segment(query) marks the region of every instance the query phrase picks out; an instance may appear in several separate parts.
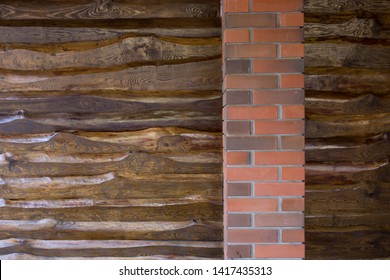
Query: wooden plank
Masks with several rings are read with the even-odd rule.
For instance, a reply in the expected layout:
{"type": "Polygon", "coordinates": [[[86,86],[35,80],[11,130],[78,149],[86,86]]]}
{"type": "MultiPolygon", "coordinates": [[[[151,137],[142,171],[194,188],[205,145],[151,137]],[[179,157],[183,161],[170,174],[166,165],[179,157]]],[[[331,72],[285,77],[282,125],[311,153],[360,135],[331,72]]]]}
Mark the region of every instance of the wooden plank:
{"type": "Polygon", "coordinates": [[[390,3],[386,0],[377,0],[373,1],[365,0],[329,0],[325,1],[321,0],[305,0],[304,11],[308,13],[342,13],[354,11],[362,11],[377,13],[387,13],[390,9],[390,3]]]}
{"type": "Polygon", "coordinates": [[[43,162],[15,162],[12,157],[8,158],[8,164],[0,166],[0,171],[3,176],[11,177],[26,176],[36,177],[45,176],[89,176],[112,172],[116,172],[120,174],[208,174],[218,173],[221,168],[220,163],[194,163],[178,162],[164,157],[160,157],[142,152],[129,152],[127,156],[121,160],[107,163],[104,162],[90,163],[87,169],[83,168],[84,164],[80,163],[65,163],[61,162],[57,163],[43,162]]]}
{"type": "Polygon", "coordinates": [[[185,256],[163,255],[157,255],[159,254],[146,256],[130,257],[83,257],[50,257],[38,256],[30,254],[14,253],[3,255],[0,256],[0,260],[127,260],[125,261],[132,260],[220,260],[221,258],[219,255],[215,257],[211,257],[203,258],[205,257],[185,256]]]}
{"type": "Polygon", "coordinates": [[[350,44],[332,43],[311,43],[305,45],[305,67],[347,67],[358,68],[358,67],[374,69],[390,69],[390,47],[381,45],[350,44]]]}
{"type": "Polygon", "coordinates": [[[93,49],[99,46],[106,46],[128,38],[136,37],[149,36],[159,37],[163,36],[171,38],[184,38],[190,42],[194,42],[196,38],[202,42],[220,40],[221,33],[220,27],[202,28],[189,28],[185,29],[181,28],[167,29],[156,27],[137,29],[120,28],[116,29],[110,28],[99,28],[77,27],[73,28],[59,27],[42,27],[26,26],[18,27],[0,26],[0,46],[4,49],[23,49],[32,50],[50,53],[51,52],[72,51],[84,49],[93,49]]]}
{"type": "Polygon", "coordinates": [[[219,14],[219,1],[211,0],[165,0],[162,8],[160,1],[125,0],[114,1],[108,0],[101,1],[85,0],[74,0],[66,2],[58,1],[49,1],[44,4],[36,1],[32,3],[22,0],[4,0],[0,6],[1,15],[1,19],[45,19],[49,20],[54,19],[115,19],[138,18],[166,18],[217,17],[219,14]]]}
{"type": "Polygon", "coordinates": [[[112,240],[102,241],[55,241],[20,239],[9,239],[7,240],[2,240],[0,250],[0,255],[7,255],[17,253],[46,257],[61,257],[65,258],[70,257],[110,257],[114,256],[119,257],[131,257],[160,255],[187,256],[210,258],[221,257],[223,251],[220,242],[173,241],[116,241],[112,240]]]}
{"type": "Polygon", "coordinates": [[[341,94],[339,95],[336,93],[327,94],[309,91],[306,96],[305,101],[305,111],[309,114],[344,114],[351,115],[355,114],[362,115],[386,113],[389,112],[390,100],[386,95],[378,96],[371,94],[366,94],[355,97],[351,97],[341,94]]]}
{"type": "Polygon", "coordinates": [[[309,259],[323,259],[327,260],[332,259],[346,259],[350,260],[357,259],[384,259],[389,258],[390,252],[390,244],[388,236],[388,231],[384,230],[365,230],[350,232],[349,231],[345,232],[336,231],[332,232],[312,232],[308,230],[305,235],[306,237],[306,257],[309,259]]]}
{"type": "Polygon", "coordinates": [[[309,230],[314,233],[315,232],[333,232],[338,230],[343,231],[368,230],[373,229],[390,230],[390,213],[344,213],[336,212],[334,213],[309,214],[305,215],[305,229],[309,230]]]}
{"type": "Polygon", "coordinates": [[[305,148],[306,151],[305,156],[306,162],[350,162],[360,164],[385,161],[390,155],[390,141],[386,139],[381,140],[366,144],[351,143],[345,140],[341,142],[330,144],[324,141],[320,144],[314,144],[308,143],[305,148]]]}
{"type": "Polygon", "coordinates": [[[63,239],[68,240],[166,240],[189,241],[218,241],[222,239],[223,230],[222,223],[218,222],[187,221],[181,222],[132,222],[68,222],[59,220],[43,219],[44,220],[33,221],[5,220],[0,222],[0,239],[16,238],[21,239],[27,238],[51,240],[59,240],[63,239]]]}
{"type": "Polygon", "coordinates": [[[75,118],[61,119],[62,118],[48,119],[40,119],[40,121],[49,123],[41,123],[33,120],[25,119],[18,120],[20,119],[13,120],[4,124],[0,124],[0,134],[25,134],[29,132],[36,134],[43,133],[48,133],[54,131],[60,131],[73,132],[75,129],[88,131],[92,132],[105,131],[111,132],[132,131],[142,130],[151,127],[176,127],[197,130],[202,130],[208,132],[216,132],[222,130],[222,125],[219,116],[211,117],[198,117],[182,116],[182,119],[175,118],[173,113],[171,113],[171,117],[165,118],[141,119],[134,121],[129,117],[121,122],[114,122],[120,118],[109,119],[109,118],[102,116],[102,118],[90,118],[91,121],[85,120],[81,120],[74,115],[75,118]]]}
{"type": "Polygon", "coordinates": [[[368,38],[376,38],[378,37],[383,38],[387,38],[386,33],[381,34],[376,30],[378,29],[377,24],[374,19],[358,19],[356,18],[343,23],[332,24],[310,23],[305,23],[304,34],[305,38],[317,38],[330,37],[343,36],[347,37],[368,38]]]}
{"type": "Polygon", "coordinates": [[[135,151],[156,152],[160,153],[167,152],[189,152],[201,150],[205,152],[220,151],[222,146],[221,141],[221,134],[218,132],[207,132],[168,127],[169,128],[149,128],[145,130],[129,132],[86,132],[68,133],[60,132],[43,134],[11,135],[0,135],[0,142],[3,153],[20,154],[31,152],[57,152],[65,155],[76,154],[95,154],[126,153],[130,151],[135,151]]]}
{"type": "Polygon", "coordinates": [[[346,117],[345,114],[342,119],[340,116],[334,116],[325,120],[324,117],[316,119],[315,115],[308,116],[308,120],[306,122],[306,138],[317,138],[340,137],[367,137],[379,134],[384,131],[386,132],[390,130],[390,114],[384,114],[372,115],[369,117],[365,115],[355,115],[346,117]]]}
{"type": "Polygon", "coordinates": [[[72,90],[92,90],[98,88],[105,90],[191,90],[219,90],[221,86],[221,73],[220,68],[221,62],[219,58],[208,61],[180,64],[176,65],[146,66],[111,72],[88,74],[83,74],[68,76],[54,76],[18,75],[6,74],[1,76],[0,83],[0,92],[11,91],[30,91],[53,90],[71,91],[72,90]]]}
{"type": "Polygon", "coordinates": [[[0,52],[0,58],[2,62],[0,72],[16,73],[9,70],[17,70],[21,73],[25,73],[37,71],[45,71],[52,70],[51,73],[66,74],[74,74],[81,73],[96,72],[100,69],[106,71],[120,70],[132,66],[164,64],[191,62],[220,57],[220,43],[216,40],[205,41],[203,45],[189,45],[184,41],[170,42],[162,39],[150,37],[134,37],[123,39],[122,41],[93,49],[76,51],[56,52],[47,53],[27,50],[23,49],[13,49],[0,52]]]}
{"type": "Polygon", "coordinates": [[[307,164],[305,169],[307,177],[306,182],[309,184],[320,183],[339,184],[343,184],[356,183],[362,181],[390,182],[390,167],[387,161],[383,162],[361,165],[357,165],[350,163],[333,163],[329,164],[325,163],[313,164],[307,164]]]}
{"type": "Polygon", "coordinates": [[[98,90],[93,90],[50,91],[41,90],[43,91],[6,91],[1,93],[0,101],[21,100],[19,101],[31,100],[35,98],[40,98],[46,101],[51,98],[57,98],[59,101],[63,98],[81,98],[79,97],[92,98],[114,100],[118,102],[141,102],[154,103],[158,102],[165,103],[169,102],[184,103],[194,101],[213,99],[217,99],[221,97],[221,90],[161,90],[147,91],[125,90],[98,90]]]}
{"type": "Polygon", "coordinates": [[[158,111],[176,111],[177,113],[181,111],[206,112],[210,115],[219,115],[219,112],[214,109],[218,106],[222,105],[222,98],[220,97],[213,99],[209,98],[205,99],[201,95],[196,101],[194,95],[191,99],[183,98],[177,100],[170,98],[161,99],[160,102],[150,102],[146,97],[146,100],[138,100],[134,101],[123,99],[115,99],[92,96],[61,96],[61,98],[49,96],[45,98],[13,98],[15,99],[0,98],[0,108],[2,115],[11,114],[18,111],[22,111],[26,114],[35,114],[33,115],[44,114],[50,116],[50,114],[93,114],[97,116],[100,114],[105,113],[130,115],[145,114],[158,111]]]}
{"type": "Polygon", "coordinates": [[[390,71],[378,70],[359,69],[353,68],[349,69],[345,68],[306,68],[305,83],[306,90],[322,91],[341,92],[360,94],[387,94],[390,86],[390,71]]]}
{"type": "MultiPolygon", "coordinates": [[[[92,163],[102,163],[117,162],[127,157],[128,153],[116,154],[101,154],[97,155],[95,154],[91,155],[81,154],[69,155],[65,155],[61,153],[50,153],[32,152],[28,154],[18,154],[12,153],[12,160],[18,162],[31,162],[29,163],[37,162],[60,163],[60,162],[75,163],[83,163],[87,164],[92,163]]],[[[189,163],[222,163],[222,156],[218,153],[188,153],[180,152],[182,153],[175,154],[171,153],[167,155],[166,153],[154,153],[154,156],[165,158],[178,162],[189,163]]],[[[1,154],[0,164],[7,164],[8,159],[7,154],[1,154]]]]}
{"type": "Polygon", "coordinates": [[[221,205],[210,203],[201,202],[199,203],[191,203],[180,205],[172,205],[155,207],[153,206],[116,207],[88,207],[66,208],[31,208],[27,209],[21,208],[9,208],[5,207],[0,208],[0,219],[5,220],[39,220],[45,218],[69,221],[70,222],[75,221],[94,222],[106,221],[129,222],[154,221],[172,221],[205,220],[210,220],[215,221],[222,220],[223,211],[221,205]]]}
{"type": "MultiPolygon", "coordinates": [[[[0,26],[5,27],[5,26],[14,28],[25,27],[39,27],[43,28],[48,27],[54,28],[61,27],[65,29],[70,28],[89,28],[92,30],[100,29],[127,30],[134,30],[135,34],[143,30],[157,29],[164,30],[164,32],[169,32],[169,30],[187,30],[191,32],[195,29],[205,33],[209,29],[215,29],[221,26],[221,17],[216,17],[202,18],[194,17],[192,18],[125,18],[120,19],[116,18],[95,20],[97,19],[49,19],[51,20],[43,19],[6,19],[0,18],[0,26]]],[[[199,34],[193,37],[210,37],[199,34]]]]}
{"type": "Polygon", "coordinates": [[[194,175],[190,174],[180,175],[178,174],[166,175],[133,176],[130,178],[116,178],[113,173],[103,174],[104,175],[86,176],[56,177],[12,178],[1,178],[0,196],[4,199],[17,200],[28,199],[32,200],[81,199],[138,199],[142,198],[159,199],[165,198],[172,199],[177,199],[181,197],[200,199],[208,199],[211,201],[217,201],[222,199],[222,176],[219,174],[198,174],[194,175]]]}
{"type": "MultiPolygon", "coordinates": [[[[322,180],[316,180],[315,183],[312,176],[305,194],[307,210],[306,210],[308,214],[315,214],[319,215],[324,214],[334,215],[335,214],[358,213],[360,214],[364,213],[375,214],[385,213],[390,207],[390,185],[388,180],[386,183],[381,183],[380,180],[364,181],[364,178],[353,184],[347,184],[347,179],[337,184],[332,184],[332,178],[329,178],[329,183],[327,184],[322,180]]],[[[335,177],[339,175],[336,170],[334,175],[335,177]]]]}

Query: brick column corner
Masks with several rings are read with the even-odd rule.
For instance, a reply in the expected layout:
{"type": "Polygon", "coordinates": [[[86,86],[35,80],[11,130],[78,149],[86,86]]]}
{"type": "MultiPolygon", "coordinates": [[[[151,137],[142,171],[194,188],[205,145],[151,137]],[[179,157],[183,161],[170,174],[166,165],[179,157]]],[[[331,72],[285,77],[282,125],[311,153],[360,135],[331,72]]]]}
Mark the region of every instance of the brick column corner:
{"type": "Polygon", "coordinates": [[[224,164],[224,231],[225,259],[247,258],[252,259],[304,259],[304,132],[303,19],[303,0],[222,0],[223,47],[223,80],[224,164]]]}

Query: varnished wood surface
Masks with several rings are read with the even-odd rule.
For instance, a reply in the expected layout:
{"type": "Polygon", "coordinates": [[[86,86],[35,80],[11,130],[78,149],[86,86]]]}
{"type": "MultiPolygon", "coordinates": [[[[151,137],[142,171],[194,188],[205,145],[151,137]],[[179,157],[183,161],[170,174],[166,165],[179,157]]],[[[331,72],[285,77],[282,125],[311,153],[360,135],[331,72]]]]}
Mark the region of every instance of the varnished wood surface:
{"type": "Polygon", "coordinates": [[[218,0],[170,0],[161,5],[161,1],[135,1],[121,0],[21,1],[1,1],[0,7],[0,259],[217,259],[223,256],[221,137],[221,32],[218,0]]]}
{"type": "Polygon", "coordinates": [[[390,148],[389,144],[390,128],[390,35],[390,2],[386,0],[371,1],[367,0],[305,0],[305,36],[306,140],[306,177],[305,212],[306,259],[390,259],[390,208],[390,169],[389,162],[390,148]]]}

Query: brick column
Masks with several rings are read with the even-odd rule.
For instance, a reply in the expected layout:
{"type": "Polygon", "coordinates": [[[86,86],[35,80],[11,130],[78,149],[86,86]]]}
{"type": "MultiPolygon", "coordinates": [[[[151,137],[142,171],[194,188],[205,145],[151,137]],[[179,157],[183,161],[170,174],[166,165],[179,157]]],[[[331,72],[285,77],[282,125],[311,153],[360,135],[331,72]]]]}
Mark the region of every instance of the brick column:
{"type": "Polygon", "coordinates": [[[224,126],[224,189],[225,211],[225,259],[245,258],[270,259],[304,258],[304,197],[304,122],[303,31],[303,0],[222,0],[223,40],[223,61],[224,79],[223,86],[224,106],[223,110],[224,126]]]}

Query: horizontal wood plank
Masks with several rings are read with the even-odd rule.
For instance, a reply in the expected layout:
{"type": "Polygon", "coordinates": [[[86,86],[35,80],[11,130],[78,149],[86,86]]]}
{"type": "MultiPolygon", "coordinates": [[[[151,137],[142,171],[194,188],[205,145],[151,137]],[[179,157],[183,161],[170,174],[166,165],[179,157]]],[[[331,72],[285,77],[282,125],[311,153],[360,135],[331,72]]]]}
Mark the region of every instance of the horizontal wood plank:
{"type": "Polygon", "coordinates": [[[69,221],[86,221],[84,222],[101,221],[132,222],[149,221],[175,221],[202,220],[208,220],[217,221],[222,219],[223,210],[220,204],[200,202],[180,205],[172,205],[156,207],[152,206],[116,207],[89,207],[67,208],[21,208],[17,209],[13,208],[0,208],[0,219],[5,220],[39,220],[45,218],[69,221]]]}
{"type": "Polygon", "coordinates": [[[390,48],[386,46],[380,45],[352,44],[353,43],[346,44],[338,43],[322,43],[317,43],[305,44],[305,66],[310,68],[315,67],[349,67],[353,68],[357,67],[375,69],[390,69],[390,48]]]}
{"type": "Polygon", "coordinates": [[[342,13],[354,11],[364,11],[378,13],[387,12],[390,8],[390,3],[386,0],[364,1],[366,0],[329,0],[325,2],[322,0],[305,0],[304,11],[310,13],[342,13]]]}
{"type": "Polygon", "coordinates": [[[338,231],[321,233],[317,232],[306,231],[306,238],[307,242],[306,247],[306,257],[309,259],[322,259],[327,260],[340,259],[339,253],[342,252],[342,258],[350,260],[357,259],[387,259],[390,254],[390,245],[388,235],[388,231],[384,230],[360,230],[362,231],[346,232],[342,232],[338,231]]]}
{"type": "MultiPolygon", "coordinates": [[[[313,182],[308,183],[307,190],[305,195],[308,214],[326,214],[330,215],[335,214],[356,213],[363,214],[361,213],[375,214],[386,213],[389,208],[390,194],[390,186],[389,182],[383,183],[376,180],[368,181],[364,181],[364,178],[359,182],[351,184],[345,184],[348,180],[344,180],[338,184],[332,184],[332,178],[330,178],[329,184],[325,185],[326,183],[316,180],[316,184],[313,182]]],[[[335,177],[338,175],[335,171],[335,177]]]]}
{"type": "Polygon", "coordinates": [[[145,18],[166,18],[217,17],[219,14],[219,2],[214,0],[168,0],[164,1],[164,9],[162,9],[160,1],[150,1],[146,2],[141,0],[122,0],[116,1],[106,0],[102,1],[86,0],[74,0],[66,2],[58,1],[48,1],[44,3],[36,1],[32,3],[28,1],[19,0],[15,1],[11,0],[5,0],[0,4],[1,18],[4,19],[76,19],[108,19],[145,18]]]}
{"type": "Polygon", "coordinates": [[[189,256],[196,257],[211,258],[222,255],[222,250],[220,242],[198,242],[194,241],[190,242],[182,241],[119,241],[112,240],[102,241],[51,241],[39,240],[17,239],[10,239],[6,240],[2,240],[0,250],[0,255],[8,255],[17,253],[51,258],[56,257],[66,258],[73,257],[89,258],[118,256],[119,257],[145,257],[154,255],[180,256],[189,256]]]}

